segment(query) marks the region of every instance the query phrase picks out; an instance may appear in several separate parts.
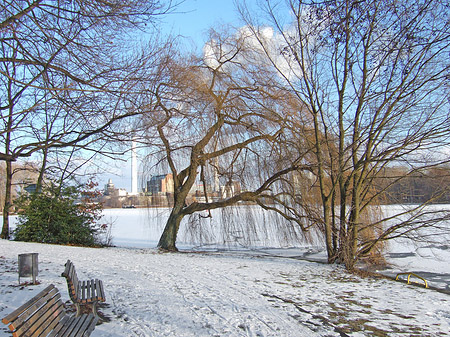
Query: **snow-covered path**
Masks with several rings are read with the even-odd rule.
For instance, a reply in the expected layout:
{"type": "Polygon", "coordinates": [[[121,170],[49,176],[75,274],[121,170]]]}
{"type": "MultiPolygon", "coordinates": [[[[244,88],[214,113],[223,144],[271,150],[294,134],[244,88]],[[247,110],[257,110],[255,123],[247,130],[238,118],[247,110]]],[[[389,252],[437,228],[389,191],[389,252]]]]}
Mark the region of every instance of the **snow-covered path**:
{"type": "MultiPolygon", "coordinates": [[[[0,240],[0,319],[48,284],[53,282],[60,290],[64,300],[68,300],[67,287],[64,278],[60,277],[67,259],[71,259],[77,268],[80,279],[99,278],[103,280],[108,303],[100,308],[101,313],[111,320],[96,327],[92,336],[333,336],[405,335],[450,336],[450,297],[444,294],[387,280],[363,279],[348,274],[339,267],[283,258],[263,257],[234,253],[191,253],[163,254],[151,249],[125,249],[117,248],[95,249],[15,242],[0,240]],[[39,252],[39,286],[17,287],[17,254],[39,252]]],[[[4,325],[0,325],[0,337],[9,336],[4,325]]]]}

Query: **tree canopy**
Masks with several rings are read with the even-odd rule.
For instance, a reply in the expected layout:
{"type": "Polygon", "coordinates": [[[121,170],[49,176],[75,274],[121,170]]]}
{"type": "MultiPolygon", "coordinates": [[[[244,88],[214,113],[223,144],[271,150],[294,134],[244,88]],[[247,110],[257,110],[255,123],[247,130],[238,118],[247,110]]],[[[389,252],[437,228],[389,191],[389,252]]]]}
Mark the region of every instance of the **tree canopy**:
{"type": "MultiPolygon", "coordinates": [[[[351,269],[356,261],[375,249],[379,243],[407,230],[427,226],[427,222],[404,221],[403,226],[389,227],[379,219],[366,217],[385,191],[376,189],[375,180],[385,168],[401,163],[409,167],[412,172],[446,162],[447,158],[437,156],[435,151],[449,146],[449,74],[450,65],[448,57],[450,38],[448,4],[442,1],[402,2],[385,0],[368,2],[350,1],[315,2],[305,1],[288,1],[288,7],[293,20],[288,23],[275,2],[267,1],[263,9],[272,28],[261,27],[258,18],[247,11],[245,6],[239,7],[242,15],[269,62],[278,71],[281,85],[285,86],[301,101],[312,121],[315,135],[311,144],[315,155],[314,175],[317,181],[315,185],[320,196],[322,215],[320,219],[326,239],[329,261],[342,261],[351,269]],[[278,61],[281,54],[283,62],[278,61]]],[[[307,204],[300,197],[291,200],[310,214],[307,204]]]]}
{"type": "Polygon", "coordinates": [[[134,105],[132,94],[139,89],[134,79],[157,78],[158,61],[164,58],[162,44],[153,31],[144,56],[135,57],[137,46],[133,41],[132,35],[157,20],[159,16],[171,10],[171,4],[152,0],[146,1],[92,1],[88,0],[72,1],[27,1],[9,0],[0,4],[0,109],[2,126],[0,132],[0,160],[6,161],[6,196],[3,211],[4,219],[2,238],[8,237],[8,217],[11,201],[12,161],[33,156],[42,160],[41,172],[45,171],[49,153],[70,148],[68,158],[75,148],[82,148],[86,150],[107,152],[106,136],[117,133],[123,120],[140,113],[134,105]]]}

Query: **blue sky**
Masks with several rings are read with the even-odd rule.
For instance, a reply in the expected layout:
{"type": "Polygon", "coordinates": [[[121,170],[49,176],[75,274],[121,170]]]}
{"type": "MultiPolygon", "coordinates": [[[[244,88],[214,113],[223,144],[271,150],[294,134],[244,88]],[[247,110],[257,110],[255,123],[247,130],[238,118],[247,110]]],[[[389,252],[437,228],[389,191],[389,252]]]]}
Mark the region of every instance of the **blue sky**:
{"type": "MultiPolygon", "coordinates": [[[[175,35],[180,35],[190,39],[196,44],[196,46],[201,48],[203,43],[206,41],[208,29],[214,26],[225,24],[230,24],[237,27],[242,25],[233,0],[185,0],[174,13],[167,16],[164,20],[163,26],[165,30],[172,32],[175,35]]],[[[247,4],[256,4],[257,0],[247,0],[247,4]]]]}
{"type": "Polygon", "coordinates": [[[218,23],[237,23],[238,14],[237,13],[234,6],[233,1],[209,0],[186,0],[175,13],[167,16],[166,20],[169,26],[173,24],[173,33],[193,37],[197,37],[202,35],[209,27],[218,23]]]}

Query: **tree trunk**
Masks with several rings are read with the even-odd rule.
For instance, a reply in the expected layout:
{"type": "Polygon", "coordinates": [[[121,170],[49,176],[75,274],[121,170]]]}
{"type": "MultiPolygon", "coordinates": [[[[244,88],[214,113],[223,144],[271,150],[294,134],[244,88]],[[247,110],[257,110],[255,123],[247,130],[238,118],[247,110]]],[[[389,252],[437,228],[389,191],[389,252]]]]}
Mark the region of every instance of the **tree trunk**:
{"type": "Polygon", "coordinates": [[[333,231],[331,217],[331,210],[328,199],[323,202],[324,222],[325,230],[326,244],[328,263],[333,263],[335,260],[336,255],[335,253],[333,241],[333,231]]]}
{"type": "Polygon", "coordinates": [[[43,155],[41,167],[40,169],[38,178],[36,184],[36,192],[39,193],[41,192],[43,185],[44,177],[46,169],[48,153],[48,148],[46,147],[43,152],[43,155]]]}
{"type": "Polygon", "coordinates": [[[183,204],[179,205],[175,204],[172,210],[168,219],[165,227],[158,244],[158,248],[168,251],[178,251],[176,246],[176,242],[177,236],[181,221],[185,215],[182,212],[183,208],[183,204]]]}
{"type": "Polygon", "coordinates": [[[3,239],[8,239],[10,238],[9,223],[9,216],[11,204],[12,182],[12,165],[11,161],[6,161],[6,169],[5,176],[6,174],[5,193],[5,200],[3,210],[3,225],[1,235],[0,237],[3,239]]]}
{"type": "Polygon", "coordinates": [[[356,178],[355,181],[355,185],[353,189],[352,204],[352,208],[349,221],[350,229],[347,242],[348,246],[346,248],[348,252],[347,257],[346,266],[348,270],[352,270],[356,261],[357,257],[358,241],[358,236],[360,221],[360,210],[361,206],[360,197],[360,190],[359,185],[356,185],[356,178]]]}

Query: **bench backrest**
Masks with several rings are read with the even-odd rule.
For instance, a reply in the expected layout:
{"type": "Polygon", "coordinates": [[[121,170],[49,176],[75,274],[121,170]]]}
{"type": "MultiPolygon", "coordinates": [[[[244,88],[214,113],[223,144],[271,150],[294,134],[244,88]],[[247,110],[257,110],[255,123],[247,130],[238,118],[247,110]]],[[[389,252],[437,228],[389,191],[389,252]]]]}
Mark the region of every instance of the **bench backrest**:
{"type": "Polygon", "coordinates": [[[1,320],[5,324],[9,324],[10,331],[13,331],[13,336],[20,336],[24,335],[29,336],[37,336],[41,333],[44,337],[52,330],[53,330],[65,315],[63,304],[60,298],[60,294],[58,290],[54,285],[50,285],[37,295],[1,320]]]}
{"type": "Polygon", "coordinates": [[[69,292],[69,297],[70,295],[72,301],[77,302],[79,299],[79,282],[75,268],[74,264],[69,260],[68,260],[65,265],[65,269],[63,273],[62,272],[62,276],[66,278],[68,286],[69,292]]]}

